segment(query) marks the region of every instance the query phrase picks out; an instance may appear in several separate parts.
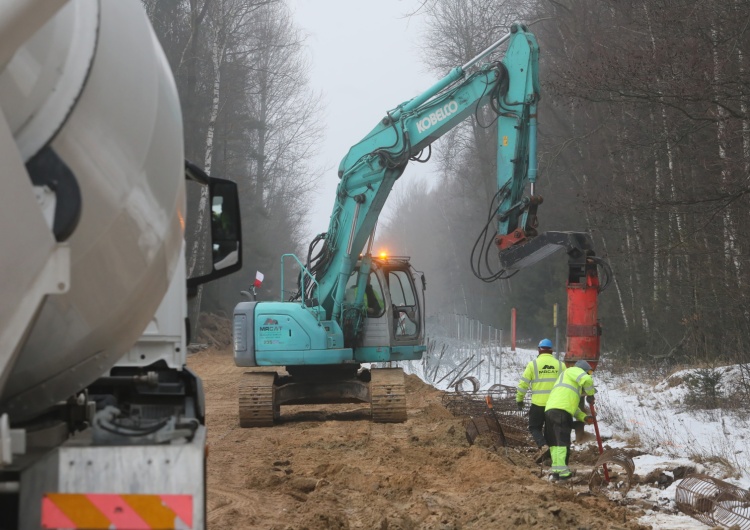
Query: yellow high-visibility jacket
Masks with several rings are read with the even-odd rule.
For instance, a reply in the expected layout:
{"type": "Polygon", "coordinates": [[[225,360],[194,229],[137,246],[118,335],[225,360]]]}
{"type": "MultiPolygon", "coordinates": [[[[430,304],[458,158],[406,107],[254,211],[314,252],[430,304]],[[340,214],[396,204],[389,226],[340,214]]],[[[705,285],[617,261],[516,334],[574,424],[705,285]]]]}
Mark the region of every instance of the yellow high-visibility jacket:
{"type": "Polygon", "coordinates": [[[532,404],[544,407],[547,402],[551,390],[555,384],[560,373],[565,370],[564,365],[552,355],[548,353],[542,353],[535,359],[528,363],[524,372],[518,383],[516,399],[518,402],[523,401],[525,394],[530,390],[532,394],[532,404]]]}
{"type": "Polygon", "coordinates": [[[558,409],[564,410],[573,416],[579,421],[583,421],[586,416],[584,412],[579,409],[580,397],[585,394],[588,395],[594,395],[596,391],[592,376],[586,373],[583,369],[576,367],[570,367],[560,374],[556,382],[549,395],[545,410],[558,409]]]}

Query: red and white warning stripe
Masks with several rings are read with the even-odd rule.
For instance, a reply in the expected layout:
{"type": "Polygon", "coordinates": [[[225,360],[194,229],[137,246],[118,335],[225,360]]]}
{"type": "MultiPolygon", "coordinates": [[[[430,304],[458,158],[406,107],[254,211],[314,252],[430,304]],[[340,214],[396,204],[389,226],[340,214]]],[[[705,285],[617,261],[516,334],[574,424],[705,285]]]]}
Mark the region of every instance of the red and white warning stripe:
{"type": "Polygon", "coordinates": [[[192,528],[193,516],[192,495],[182,495],[133,494],[129,495],[111,494],[83,494],[47,493],[42,500],[42,529],[109,530],[172,530],[192,528]]]}

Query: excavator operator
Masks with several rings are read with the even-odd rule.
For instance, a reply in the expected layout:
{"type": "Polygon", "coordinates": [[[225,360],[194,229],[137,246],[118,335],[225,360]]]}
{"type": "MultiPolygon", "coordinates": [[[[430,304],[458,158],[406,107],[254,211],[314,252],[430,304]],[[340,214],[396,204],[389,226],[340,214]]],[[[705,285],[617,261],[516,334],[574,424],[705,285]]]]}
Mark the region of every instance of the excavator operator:
{"type": "MultiPolygon", "coordinates": [[[[377,292],[381,290],[379,283],[373,272],[371,273],[366,284],[364,296],[364,301],[367,313],[367,316],[378,316],[382,314],[384,306],[383,303],[382,295],[377,292]],[[373,278],[378,287],[377,291],[373,286],[373,278]]],[[[349,285],[345,296],[345,300],[350,303],[355,301],[357,294],[356,273],[351,276],[355,281],[349,285]]]]}

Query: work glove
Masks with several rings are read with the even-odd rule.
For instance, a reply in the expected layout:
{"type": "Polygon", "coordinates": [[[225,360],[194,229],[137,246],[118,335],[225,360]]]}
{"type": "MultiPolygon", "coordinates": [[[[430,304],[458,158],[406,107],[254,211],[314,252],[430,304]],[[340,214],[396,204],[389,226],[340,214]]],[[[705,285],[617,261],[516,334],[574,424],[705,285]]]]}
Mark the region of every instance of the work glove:
{"type": "Polygon", "coordinates": [[[594,395],[587,395],[586,397],[586,401],[590,404],[594,404],[595,403],[595,399],[594,395]]]}
{"type": "Polygon", "coordinates": [[[590,425],[594,423],[594,419],[593,416],[589,415],[587,415],[586,417],[585,415],[584,422],[589,425],[590,425]]]}
{"type": "Polygon", "coordinates": [[[519,401],[518,403],[517,401],[517,407],[519,411],[523,411],[525,406],[525,405],[523,401],[519,401]]]}

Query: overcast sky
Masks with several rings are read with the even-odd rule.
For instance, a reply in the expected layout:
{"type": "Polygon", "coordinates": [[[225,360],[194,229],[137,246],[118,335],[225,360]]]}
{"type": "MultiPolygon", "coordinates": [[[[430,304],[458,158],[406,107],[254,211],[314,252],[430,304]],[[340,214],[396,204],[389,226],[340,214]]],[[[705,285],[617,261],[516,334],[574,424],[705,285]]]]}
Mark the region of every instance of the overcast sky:
{"type": "MultiPolygon", "coordinates": [[[[311,240],[314,234],[327,231],[338,181],[337,168],[350,147],[364,137],[389,110],[429,88],[440,76],[428,73],[419,58],[419,40],[423,36],[420,16],[408,17],[404,16],[421,3],[417,0],[289,0],[298,25],[308,35],[307,42],[312,61],[311,88],[323,93],[325,108],[322,114],[325,128],[325,138],[315,165],[326,169],[313,204],[308,231],[311,240]]],[[[427,178],[437,168],[432,160],[426,164],[411,163],[392,192],[389,202],[393,203],[394,196],[408,179],[427,178]]],[[[384,215],[389,210],[387,201],[384,215]]]]}

